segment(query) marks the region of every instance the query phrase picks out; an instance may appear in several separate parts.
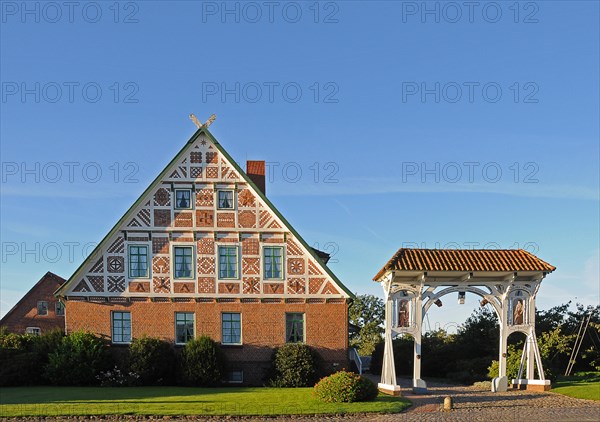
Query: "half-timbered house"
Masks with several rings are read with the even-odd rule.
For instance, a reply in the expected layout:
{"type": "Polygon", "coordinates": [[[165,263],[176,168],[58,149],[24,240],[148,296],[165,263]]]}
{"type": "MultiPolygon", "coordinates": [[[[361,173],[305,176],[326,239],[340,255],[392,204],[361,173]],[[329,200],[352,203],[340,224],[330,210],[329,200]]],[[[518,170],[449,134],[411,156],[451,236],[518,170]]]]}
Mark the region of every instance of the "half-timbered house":
{"type": "Polygon", "coordinates": [[[303,342],[317,349],[330,371],[346,365],[348,341],[348,302],[352,295],[325,264],[323,255],[312,249],[265,196],[265,162],[249,161],[245,173],[205,127],[201,127],[99,244],[90,256],[56,292],[66,306],[66,332],[88,330],[111,341],[114,345],[126,345],[134,338],[147,335],[162,338],[179,347],[195,337],[205,334],[219,342],[229,361],[229,381],[259,384],[274,348],[288,342],[303,342]]]}

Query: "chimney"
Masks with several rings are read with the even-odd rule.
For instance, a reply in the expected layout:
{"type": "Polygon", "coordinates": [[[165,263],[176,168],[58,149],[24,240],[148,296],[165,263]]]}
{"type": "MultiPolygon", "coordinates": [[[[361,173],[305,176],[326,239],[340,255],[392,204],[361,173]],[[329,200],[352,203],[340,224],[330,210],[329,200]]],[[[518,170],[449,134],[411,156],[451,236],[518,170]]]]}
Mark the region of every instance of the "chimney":
{"type": "Polygon", "coordinates": [[[266,168],[265,161],[259,161],[247,160],[246,173],[252,181],[262,192],[266,197],[266,186],[265,182],[266,172],[266,168]]]}

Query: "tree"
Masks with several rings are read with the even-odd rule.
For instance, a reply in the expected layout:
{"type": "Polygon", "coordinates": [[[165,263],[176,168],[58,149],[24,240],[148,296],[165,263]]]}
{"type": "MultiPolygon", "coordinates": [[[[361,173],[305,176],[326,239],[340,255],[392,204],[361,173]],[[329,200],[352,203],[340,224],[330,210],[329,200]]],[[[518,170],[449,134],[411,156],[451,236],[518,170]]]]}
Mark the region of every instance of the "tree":
{"type": "Polygon", "coordinates": [[[384,303],[383,300],[374,295],[357,295],[356,298],[349,307],[349,315],[350,323],[358,327],[358,331],[350,333],[350,346],[357,348],[360,356],[370,356],[373,352],[377,344],[382,341],[383,328],[385,313],[384,303]]]}

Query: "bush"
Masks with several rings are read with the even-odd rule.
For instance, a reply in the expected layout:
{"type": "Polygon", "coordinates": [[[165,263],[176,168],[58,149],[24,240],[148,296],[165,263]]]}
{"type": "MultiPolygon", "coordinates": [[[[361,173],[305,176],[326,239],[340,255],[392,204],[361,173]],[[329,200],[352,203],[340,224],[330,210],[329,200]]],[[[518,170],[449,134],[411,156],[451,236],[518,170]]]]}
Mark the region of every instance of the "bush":
{"type": "Polygon", "coordinates": [[[307,345],[300,343],[288,343],[275,350],[273,357],[274,374],[270,381],[271,386],[283,388],[296,387],[305,387],[313,385],[318,378],[317,369],[316,370],[318,358],[315,352],[307,345]]]}
{"type": "Polygon", "coordinates": [[[141,385],[162,385],[169,384],[173,379],[173,370],[174,354],[170,344],[157,338],[147,337],[134,339],[130,345],[128,358],[129,364],[129,371],[137,375],[136,382],[141,385]]]}
{"type": "Polygon", "coordinates": [[[63,334],[60,330],[54,330],[39,336],[27,334],[20,335],[4,331],[0,332],[0,386],[33,385],[43,384],[46,380],[43,378],[44,368],[48,361],[48,354],[55,349],[62,340],[63,334]]]}
{"type": "Polygon", "coordinates": [[[378,391],[375,385],[369,380],[354,373],[345,371],[340,371],[336,373],[320,380],[315,386],[313,391],[313,395],[322,401],[330,403],[367,401],[373,400],[378,396],[378,391]]]}
{"type": "Polygon", "coordinates": [[[223,358],[220,350],[216,343],[208,336],[202,336],[198,338],[190,341],[184,347],[181,358],[181,372],[184,384],[198,386],[214,386],[220,383],[223,373],[223,358]]]}
{"type": "Polygon", "coordinates": [[[107,351],[103,342],[92,334],[85,332],[75,332],[67,336],[63,337],[61,342],[54,352],[50,353],[48,357],[48,363],[45,369],[45,377],[54,384],[61,385],[90,385],[98,383],[97,377],[101,371],[107,369],[110,364],[107,351]]]}

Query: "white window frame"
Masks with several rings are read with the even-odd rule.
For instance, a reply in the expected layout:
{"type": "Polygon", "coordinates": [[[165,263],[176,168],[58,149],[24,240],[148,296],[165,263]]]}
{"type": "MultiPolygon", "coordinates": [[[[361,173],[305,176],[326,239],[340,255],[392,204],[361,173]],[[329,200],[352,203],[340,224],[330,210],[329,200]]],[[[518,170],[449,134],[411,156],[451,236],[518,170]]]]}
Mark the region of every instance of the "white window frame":
{"type": "Polygon", "coordinates": [[[231,346],[238,346],[243,345],[243,329],[242,314],[241,312],[237,312],[231,311],[232,312],[224,311],[222,312],[221,313],[221,343],[222,345],[231,346]],[[223,315],[226,314],[239,314],[240,334],[239,342],[233,343],[235,342],[224,342],[223,329],[223,315]]]}
{"type": "Polygon", "coordinates": [[[36,312],[38,316],[48,316],[49,314],[49,305],[48,301],[42,300],[36,302],[36,312]],[[42,314],[42,313],[38,312],[40,311],[40,304],[41,304],[44,303],[47,305],[45,306],[46,312],[42,314]]]}
{"type": "Polygon", "coordinates": [[[229,384],[242,384],[244,381],[244,371],[242,370],[230,370],[226,372],[226,377],[227,377],[225,381],[229,384]],[[233,373],[240,373],[241,375],[241,380],[234,380],[230,379],[233,377],[229,376],[233,373]]]}
{"type": "Polygon", "coordinates": [[[241,253],[241,249],[239,243],[219,243],[215,246],[217,246],[217,259],[216,257],[217,262],[216,266],[217,278],[219,280],[240,280],[241,272],[241,259],[242,261],[241,253]],[[236,252],[237,262],[236,277],[221,277],[220,264],[221,266],[220,259],[220,248],[223,247],[235,248],[236,252]]]}
{"type": "Polygon", "coordinates": [[[172,280],[195,280],[196,276],[196,270],[197,262],[196,264],[197,257],[196,250],[196,246],[194,243],[186,242],[179,243],[171,243],[171,276],[172,280]],[[190,277],[176,277],[176,273],[175,250],[177,248],[192,248],[191,273],[190,277]]]}
{"type": "MultiPolygon", "coordinates": [[[[133,338],[132,320],[132,316],[130,311],[111,311],[111,316],[110,314],[111,322],[110,320],[111,326],[111,342],[114,344],[130,344],[133,338]],[[114,341],[115,335],[114,317],[116,313],[124,314],[127,313],[129,314],[129,326],[130,336],[129,341],[114,341]]],[[[123,321],[122,317],[120,321],[123,321]]],[[[120,336],[123,336],[122,332],[120,336]]],[[[123,329],[123,327],[120,328],[123,329]]]]}
{"type": "Polygon", "coordinates": [[[40,327],[26,327],[25,333],[28,334],[39,336],[41,335],[41,331],[40,327]]]}
{"type": "Polygon", "coordinates": [[[196,317],[195,312],[180,311],[176,311],[174,314],[174,319],[175,339],[175,344],[181,346],[186,346],[184,345],[188,343],[186,342],[178,342],[177,339],[177,314],[192,314],[193,318],[193,329],[192,340],[196,338],[196,317]]]}
{"type": "Polygon", "coordinates": [[[126,275],[128,280],[148,280],[152,278],[152,244],[150,240],[146,242],[126,242],[126,257],[125,261],[126,269],[126,275]],[[147,261],[148,269],[146,277],[132,277],[130,271],[130,247],[139,247],[143,246],[147,248],[147,261]]]}
{"type": "Polygon", "coordinates": [[[174,204],[173,208],[176,210],[193,210],[194,208],[195,199],[194,194],[194,190],[191,188],[186,188],[188,187],[184,188],[175,188],[174,191],[174,204]],[[177,192],[179,191],[188,191],[190,194],[189,203],[189,207],[178,207],[177,200],[177,192]]]}
{"type": "Polygon", "coordinates": [[[218,188],[216,191],[216,201],[217,209],[220,210],[235,210],[236,208],[236,200],[235,189],[229,188],[218,188]],[[231,207],[227,208],[221,207],[220,204],[220,192],[231,192],[232,194],[231,203],[231,207]]]}
{"type": "Polygon", "coordinates": [[[280,281],[285,280],[286,276],[286,249],[284,245],[272,244],[262,244],[261,247],[260,262],[260,266],[261,278],[266,281],[280,281]],[[265,248],[281,248],[282,252],[281,256],[282,260],[281,277],[279,278],[267,278],[265,271],[265,248]]]}

